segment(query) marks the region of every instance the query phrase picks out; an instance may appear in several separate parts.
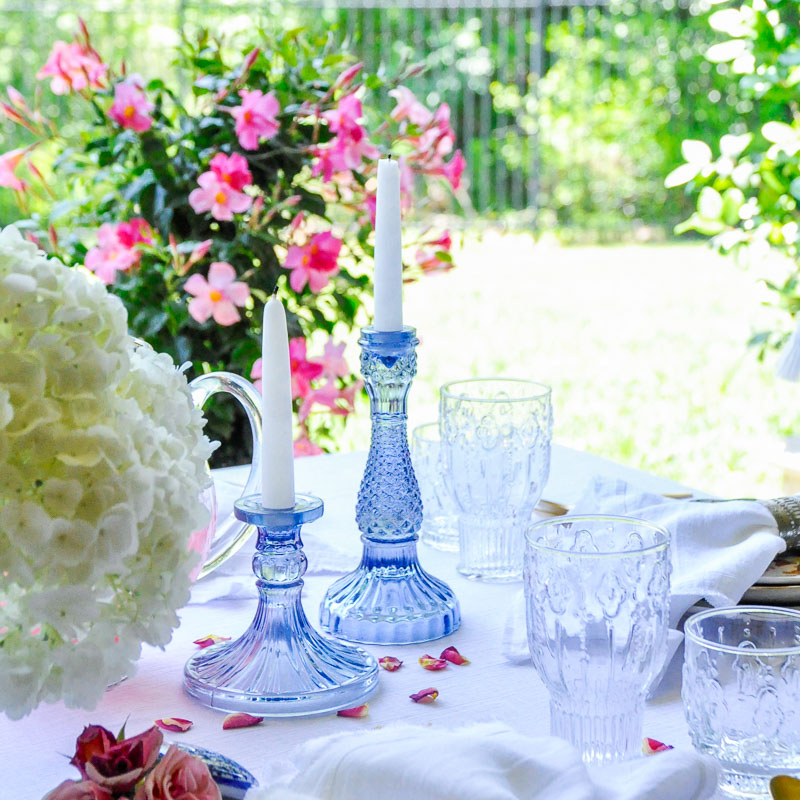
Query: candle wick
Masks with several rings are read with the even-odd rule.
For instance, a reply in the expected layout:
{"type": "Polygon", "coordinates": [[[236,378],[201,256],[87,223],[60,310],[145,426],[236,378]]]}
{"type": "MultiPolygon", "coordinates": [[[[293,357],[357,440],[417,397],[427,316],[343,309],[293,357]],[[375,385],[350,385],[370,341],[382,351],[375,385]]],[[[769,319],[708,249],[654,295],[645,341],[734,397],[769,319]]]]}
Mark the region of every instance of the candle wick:
{"type": "Polygon", "coordinates": [[[388,153],[388,158],[391,162],[392,158],[393,158],[391,153],[389,155],[388,153]]]}
{"type": "Polygon", "coordinates": [[[277,298],[278,294],[278,288],[277,283],[274,288],[271,296],[273,300],[274,299],[277,298]]]}

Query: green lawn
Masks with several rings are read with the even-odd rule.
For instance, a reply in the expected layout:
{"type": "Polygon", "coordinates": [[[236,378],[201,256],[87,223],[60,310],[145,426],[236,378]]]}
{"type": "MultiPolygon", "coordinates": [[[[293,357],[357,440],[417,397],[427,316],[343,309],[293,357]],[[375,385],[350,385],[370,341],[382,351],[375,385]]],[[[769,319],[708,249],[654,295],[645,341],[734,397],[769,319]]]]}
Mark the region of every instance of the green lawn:
{"type": "MultiPolygon", "coordinates": [[[[410,425],[436,419],[438,387],[446,381],[465,377],[504,375],[537,379],[553,386],[556,440],[726,496],[773,496],[781,493],[781,472],[776,463],[783,434],[800,429],[800,387],[773,378],[774,360],[761,365],[745,344],[751,332],[774,317],[761,306],[767,295],[754,274],[743,271],[702,244],[564,248],[532,240],[530,236],[489,233],[482,238],[468,237],[456,258],[459,268],[407,287],[404,317],[420,334],[419,371],[410,399],[410,425]]],[[[362,413],[347,435],[347,446],[367,446],[366,413],[362,413]]]]}

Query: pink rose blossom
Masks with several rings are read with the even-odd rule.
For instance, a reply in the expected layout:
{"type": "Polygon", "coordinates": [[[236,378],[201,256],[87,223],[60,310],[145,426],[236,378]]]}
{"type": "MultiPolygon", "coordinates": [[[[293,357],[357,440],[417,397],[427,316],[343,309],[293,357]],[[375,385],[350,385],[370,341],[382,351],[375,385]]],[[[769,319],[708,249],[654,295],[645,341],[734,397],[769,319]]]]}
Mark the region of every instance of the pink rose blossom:
{"type": "Polygon", "coordinates": [[[114,102],[108,112],[109,117],[119,124],[122,128],[126,128],[139,132],[143,132],[149,130],[153,123],[150,114],[156,106],[148,100],[140,85],[134,80],[128,80],[115,84],[114,102]]]}
{"type": "Polygon", "coordinates": [[[43,798],[43,800],[113,800],[113,796],[107,791],[97,784],[90,781],[85,781],[65,780],[43,798]]]}
{"type": "Polygon", "coordinates": [[[399,86],[388,93],[397,100],[397,104],[391,113],[391,118],[397,121],[407,120],[413,124],[421,128],[427,127],[433,119],[433,115],[430,110],[423,105],[407,87],[399,86]]]}
{"type": "Polygon", "coordinates": [[[342,242],[329,232],[324,232],[313,235],[308,244],[301,247],[294,245],[289,248],[283,267],[292,270],[289,280],[291,288],[296,292],[301,292],[307,282],[312,292],[318,293],[326,286],[330,278],[339,271],[338,258],[342,242]]]}
{"type": "Polygon", "coordinates": [[[249,209],[252,203],[252,198],[244,193],[234,190],[228,183],[221,181],[213,171],[208,171],[201,174],[198,178],[199,188],[193,190],[189,195],[189,202],[195,212],[199,214],[210,211],[213,218],[220,221],[229,221],[233,219],[234,213],[241,213],[249,209]]]}
{"type": "Polygon", "coordinates": [[[260,356],[254,363],[251,369],[250,376],[254,386],[258,392],[262,392],[263,361],[260,356]]]}
{"type": "MultiPolygon", "coordinates": [[[[100,752],[93,750],[89,758],[79,766],[86,779],[95,783],[115,796],[119,796],[131,790],[154,765],[163,739],[163,734],[154,726],[142,733],[119,742],[108,743],[103,741],[104,750],[100,752]]],[[[80,757],[77,751],[72,763],[80,757]]]]}
{"type": "Polygon", "coordinates": [[[308,436],[302,436],[295,440],[293,449],[295,458],[320,455],[324,452],[321,448],[309,440],[308,436]]]}
{"type": "Polygon", "coordinates": [[[238,153],[234,153],[227,157],[224,153],[218,153],[211,160],[209,164],[211,170],[220,182],[227,183],[234,191],[241,191],[252,183],[252,175],[245,157],[238,153]]]}
{"type": "Polygon", "coordinates": [[[205,763],[198,758],[171,745],[167,752],[138,788],[135,795],[135,800],[221,800],[221,794],[205,763]]]}
{"type": "Polygon", "coordinates": [[[77,42],[67,43],[63,41],[55,41],[46,62],[36,76],[38,81],[51,76],[50,87],[54,94],[63,95],[73,90],[80,91],[88,87],[96,89],[102,87],[102,82],[109,66],[101,62],[96,52],[87,46],[77,42]]]}
{"type": "Polygon", "coordinates": [[[235,306],[243,307],[250,296],[250,292],[247,283],[236,281],[237,274],[233,266],[226,262],[213,262],[209,268],[208,279],[197,273],[189,277],[184,286],[186,292],[194,296],[188,306],[189,313],[197,322],[204,323],[212,316],[217,324],[228,327],[242,319],[235,306]]]}
{"type": "Polygon", "coordinates": [[[320,376],[323,370],[322,366],[306,358],[306,340],[302,337],[297,337],[289,340],[289,346],[291,381],[292,395],[293,399],[299,397],[305,398],[311,390],[310,382],[320,376]]]}
{"type": "Polygon", "coordinates": [[[0,187],[10,188],[16,191],[24,191],[26,187],[25,182],[18,178],[14,173],[25,154],[25,149],[16,149],[0,155],[0,187]]]}
{"type": "Polygon", "coordinates": [[[239,143],[245,150],[257,150],[259,142],[259,138],[272,139],[277,133],[280,126],[276,118],[281,109],[278,101],[272,92],[265,95],[259,90],[242,90],[238,93],[242,99],[242,104],[230,110],[236,121],[235,130],[239,143]]]}

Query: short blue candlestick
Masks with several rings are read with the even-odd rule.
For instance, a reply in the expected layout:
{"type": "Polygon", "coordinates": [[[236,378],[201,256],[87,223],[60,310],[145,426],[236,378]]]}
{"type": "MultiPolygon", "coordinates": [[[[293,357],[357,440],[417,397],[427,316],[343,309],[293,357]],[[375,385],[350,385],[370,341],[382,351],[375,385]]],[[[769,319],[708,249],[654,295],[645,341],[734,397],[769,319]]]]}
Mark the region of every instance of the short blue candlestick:
{"type": "Polygon", "coordinates": [[[239,519],[258,528],[258,536],[253,564],[259,595],[257,613],[247,631],[234,641],[202,650],[190,658],[184,669],[184,687],[187,693],[207,706],[227,712],[244,712],[257,716],[280,717],[317,715],[361,705],[378,685],[378,666],[374,657],[363,650],[322,636],[311,627],[301,604],[302,581],[307,565],[300,536],[302,524],[319,518],[323,512],[323,501],[311,495],[297,495],[294,508],[264,509],[259,495],[251,495],[235,502],[235,515],[239,519]]]}
{"type": "Polygon", "coordinates": [[[416,331],[406,325],[402,330],[386,332],[367,327],[361,331],[361,367],[371,403],[372,439],[366,467],[358,495],[356,521],[362,534],[363,554],[358,568],[331,585],[321,606],[321,627],[339,637],[357,642],[380,644],[410,644],[440,638],[457,630],[461,621],[458,601],[448,585],[426,572],[419,564],[417,552],[418,532],[422,522],[422,502],[408,447],[407,432],[407,397],[416,369],[416,331]]]}

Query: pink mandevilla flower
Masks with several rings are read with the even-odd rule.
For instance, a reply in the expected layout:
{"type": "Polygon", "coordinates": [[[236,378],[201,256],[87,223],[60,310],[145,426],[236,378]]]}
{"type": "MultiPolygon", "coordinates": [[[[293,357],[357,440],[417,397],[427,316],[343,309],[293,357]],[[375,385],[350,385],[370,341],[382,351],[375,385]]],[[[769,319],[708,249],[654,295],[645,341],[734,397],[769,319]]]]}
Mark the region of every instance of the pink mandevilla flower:
{"type": "Polygon", "coordinates": [[[313,360],[317,363],[321,364],[323,369],[322,375],[332,377],[347,377],[350,373],[350,369],[343,355],[346,345],[345,341],[335,345],[332,337],[327,340],[324,348],[323,355],[313,360]]]}
{"type": "Polygon", "coordinates": [[[250,377],[256,390],[262,392],[263,362],[260,356],[254,363],[251,369],[250,377]]]}
{"type": "Polygon", "coordinates": [[[218,153],[211,160],[209,164],[211,171],[220,181],[227,184],[235,191],[241,191],[252,183],[252,175],[245,157],[238,153],[234,153],[228,156],[223,153],[218,153]]]}
{"type": "Polygon", "coordinates": [[[299,293],[308,282],[311,292],[318,293],[326,286],[331,276],[339,271],[338,258],[342,242],[329,232],[324,232],[313,235],[308,243],[302,247],[294,245],[289,248],[283,267],[292,270],[289,280],[292,289],[299,293]]]}
{"type": "Polygon", "coordinates": [[[462,175],[466,166],[466,162],[462,154],[461,150],[457,150],[452,159],[443,166],[442,173],[449,182],[454,190],[460,187],[462,175]]]}
{"type": "Polygon", "coordinates": [[[427,127],[431,122],[433,118],[432,112],[422,104],[408,88],[403,86],[399,86],[388,93],[397,100],[397,104],[390,114],[393,120],[400,121],[407,120],[411,123],[421,128],[427,127]]]}
{"type": "Polygon", "coordinates": [[[324,452],[321,448],[312,442],[310,440],[307,435],[299,436],[294,442],[293,450],[296,458],[319,455],[324,452]]]}
{"type": "Polygon", "coordinates": [[[80,91],[88,87],[97,89],[102,87],[102,82],[109,66],[101,62],[96,52],[77,42],[67,43],[63,41],[56,41],[53,46],[45,64],[36,75],[38,81],[51,76],[50,87],[54,94],[63,95],[73,90],[80,91]]]}
{"type": "Polygon", "coordinates": [[[323,366],[306,358],[306,340],[302,337],[295,337],[289,341],[289,346],[291,381],[292,398],[305,398],[311,390],[310,382],[322,374],[323,366]]]}
{"type": "Polygon", "coordinates": [[[15,171],[25,154],[25,149],[16,149],[0,155],[0,187],[10,188],[16,191],[24,191],[26,187],[26,183],[15,175],[15,171]]]}
{"type": "Polygon", "coordinates": [[[130,79],[116,84],[115,89],[114,102],[108,112],[108,116],[124,128],[131,129],[137,132],[145,132],[154,124],[150,114],[156,106],[148,100],[140,84],[135,80],[130,79]]]}
{"type": "Polygon", "coordinates": [[[335,173],[361,168],[363,160],[379,158],[380,152],[369,140],[366,131],[360,123],[363,113],[361,102],[353,93],[341,99],[336,108],[323,112],[321,116],[327,121],[329,129],[337,135],[327,146],[317,148],[312,152],[317,159],[313,167],[313,175],[322,174],[325,181],[330,181],[335,173]]]}
{"type": "Polygon", "coordinates": [[[189,314],[198,322],[203,323],[213,316],[216,323],[223,326],[230,326],[242,319],[235,306],[243,307],[250,296],[249,288],[245,282],[236,281],[237,274],[233,266],[226,262],[213,262],[209,267],[208,278],[196,273],[189,277],[184,286],[185,291],[193,296],[188,305],[189,314]]]}
{"type": "Polygon", "coordinates": [[[259,90],[242,90],[238,93],[242,99],[242,104],[229,110],[236,120],[235,130],[239,143],[245,150],[257,150],[260,138],[269,140],[277,134],[279,127],[276,117],[280,110],[280,105],[275,95],[271,92],[265,95],[259,90]]]}
{"type": "Polygon", "coordinates": [[[126,272],[140,261],[141,254],[136,245],[141,243],[148,244],[152,243],[149,225],[143,218],[134,218],[127,222],[116,225],[112,223],[104,223],[98,231],[98,246],[88,251],[85,260],[85,266],[107,285],[113,283],[118,271],[126,272]]]}
{"type": "Polygon", "coordinates": [[[193,190],[189,195],[189,202],[194,211],[199,214],[210,211],[213,218],[220,221],[229,221],[233,219],[234,213],[241,213],[249,209],[252,203],[252,198],[246,194],[236,190],[228,183],[222,180],[212,171],[208,171],[201,174],[198,178],[199,188],[193,190]]]}

